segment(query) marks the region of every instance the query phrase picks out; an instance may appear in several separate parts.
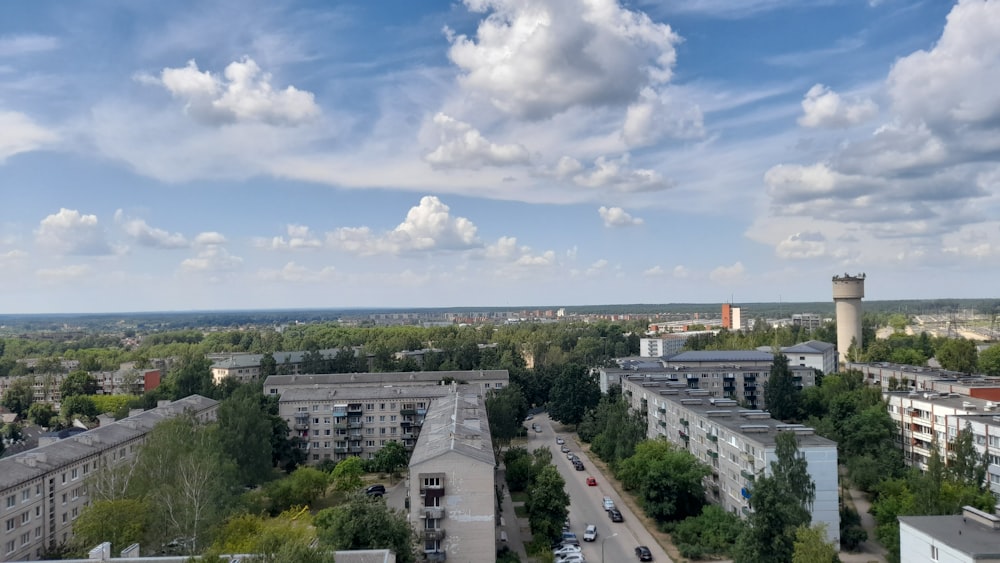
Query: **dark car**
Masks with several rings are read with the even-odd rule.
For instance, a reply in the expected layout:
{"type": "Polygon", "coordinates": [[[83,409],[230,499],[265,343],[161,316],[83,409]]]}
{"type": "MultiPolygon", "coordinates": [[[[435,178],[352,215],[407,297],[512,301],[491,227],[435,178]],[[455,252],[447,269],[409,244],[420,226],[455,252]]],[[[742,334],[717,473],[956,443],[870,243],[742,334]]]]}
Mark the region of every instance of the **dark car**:
{"type": "Polygon", "coordinates": [[[573,463],[574,466],[577,471],[584,471],[585,469],[584,465],[581,461],[577,460],[576,459],[573,463]]]}
{"type": "Polygon", "coordinates": [[[636,546],[635,551],[636,555],[640,561],[651,561],[653,560],[651,552],[649,548],[645,546],[636,546]]]}
{"type": "Polygon", "coordinates": [[[386,490],[384,485],[380,484],[375,484],[370,486],[365,489],[365,494],[369,496],[381,497],[385,494],[386,490]]]}
{"type": "Polygon", "coordinates": [[[618,509],[613,509],[608,512],[611,521],[616,522],[623,522],[623,517],[621,513],[618,509]]]}

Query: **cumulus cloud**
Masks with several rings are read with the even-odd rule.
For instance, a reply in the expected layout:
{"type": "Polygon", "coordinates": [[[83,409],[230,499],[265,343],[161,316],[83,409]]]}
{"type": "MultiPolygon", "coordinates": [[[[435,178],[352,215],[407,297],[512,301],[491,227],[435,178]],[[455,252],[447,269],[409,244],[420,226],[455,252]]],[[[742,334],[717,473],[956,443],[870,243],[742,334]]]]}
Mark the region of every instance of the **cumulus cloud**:
{"type": "Polygon", "coordinates": [[[677,99],[668,92],[658,93],[651,88],[645,88],[641,93],[638,101],[628,106],[622,130],[622,137],[629,147],[645,146],[665,137],[684,139],[700,138],[704,136],[703,114],[699,106],[683,100],[677,99]]]}
{"type": "Polygon", "coordinates": [[[678,279],[683,279],[688,277],[690,273],[688,269],[682,265],[677,265],[673,270],[673,276],[678,279]]]}
{"type": "Polygon", "coordinates": [[[545,119],[575,106],[621,105],[633,101],[644,87],[664,83],[670,79],[676,58],[675,46],[679,38],[668,25],[654,22],[645,14],[623,8],[616,0],[545,0],[530,2],[519,0],[464,0],[470,11],[488,14],[479,24],[475,36],[456,35],[449,29],[445,30],[451,45],[448,56],[461,71],[460,81],[463,87],[485,94],[498,109],[510,114],[527,119],[545,119]]]}
{"type": "Polygon", "coordinates": [[[172,96],[185,102],[185,111],[196,120],[211,124],[242,122],[261,122],[274,125],[293,126],[308,122],[321,114],[312,93],[296,89],[292,86],[277,90],[271,85],[272,77],[269,73],[264,73],[253,59],[244,56],[242,60],[230,63],[225,69],[222,76],[201,70],[193,59],[184,67],[163,69],[159,77],[139,76],[141,81],[159,84],[168,90],[172,96]]]}
{"type": "Polygon", "coordinates": [[[112,249],[106,240],[104,230],[99,224],[98,217],[92,214],[86,215],[76,210],[61,208],[59,212],[48,216],[43,219],[35,233],[35,239],[37,244],[56,253],[64,255],[73,255],[96,256],[112,254],[112,249]]]}
{"type": "Polygon", "coordinates": [[[194,240],[195,245],[202,246],[216,246],[226,244],[226,237],[220,233],[212,231],[199,233],[194,240]]]}
{"type": "Polygon", "coordinates": [[[580,186],[590,188],[606,188],[620,192],[645,192],[665,190],[672,187],[672,183],[654,170],[633,168],[629,167],[629,155],[626,154],[617,159],[612,159],[602,156],[595,159],[593,167],[584,170],[572,177],[573,182],[580,186]]]}
{"type": "Polygon", "coordinates": [[[181,270],[185,272],[210,274],[215,273],[235,271],[242,265],[243,259],[239,257],[231,255],[226,248],[216,245],[209,245],[200,249],[195,257],[186,259],[181,262],[181,270]]]}
{"type": "Polygon", "coordinates": [[[789,259],[804,259],[821,257],[826,254],[826,239],[820,232],[807,231],[793,234],[778,244],[776,248],[776,253],[780,258],[789,259]]]}
{"type": "Polygon", "coordinates": [[[126,219],[122,210],[117,210],[115,216],[116,221],[121,222],[123,230],[128,237],[139,245],[152,248],[171,249],[186,248],[190,246],[190,242],[180,233],[169,233],[168,231],[150,226],[143,219],[126,219]]]}
{"type": "Polygon", "coordinates": [[[327,234],[327,242],[330,246],[361,255],[420,253],[424,252],[465,250],[482,246],[477,235],[477,228],[468,218],[451,216],[449,207],[434,196],[424,196],[418,205],[410,209],[404,221],[391,231],[380,234],[374,233],[369,227],[343,227],[327,234]]]}
{"type": "Polygon", "coordinates": [[[333,267],[327,267],[317,270],[312,270],[306,267],[299,265],[294,262],[288,262],[285,266],[280,269],[263,269],[258,272],[257,277],[263,281],[274,282],[309,283],[316,283],[329,281],[335,277],[337,270],[333,267]]]}
{"type": "Polygon", "coordinates": [[[313,249],[322,247],[323,241],[312,233],[308,226],[291,224],[286,227],[287,240],[284,236],[277,236],[270,239],[259,239],[255,241],[255,245],[261,248],[276,250],[290,249],[292,250],[309,249],[313,249]]]}
{"type": "Polygon", "coordinates": [[[806,94],[802,102],[803,115],[799,117],[798,123],[804,127],[819,128],[817,127],[837,128],[853,126],[868,120],[875,116],[878,111],[877,105],[869,99],[857,100],[853,103],[846,102],[840,95],[821,84],[815,84],[806,94]]]}
{"type": "Polygon", "coordinates": [[[608,260],[604,259],[599,259],[592,264],[586,271],[585,274],[592,277],[597,276],[601,274],[606,271],[609,265],[608,260]]]}
{"type": "Polygon", "coordinates": [[[0,157],[0,165],[8,158],[16,154],[35,150],[55,141],[57,138],[56,134],[38,125],[27,116],[21,113],[0,111],[0,157]]]}
{"type": "Polygon", "coordinates": [[[661,266],[657,265],[644,271],[643,275],[647,277],[660,277],[665,276],[666,272],[661,266]]]}
{"type": "Polygon", "coordinates": [[[709,279],[720,284],[732,284],[742,281],[745,271],[743,264],[739,261],[730,266],[720,266],[712,270],[709,275],[709,279]]]}
{"type": "Polygon", "coordinates": [[[619,207],[609,207],[602,206],[597,210],[604,223],[605,227],[611,228],[642,225],[645,221],[640,218],[632,216],[623,209],[619,207]]]}
{"type": "Polygon", "coordinates": [[[477,130],[467,123],[455,119],[442,113],[437,113],[432,120],[439,133],[440,145],[424,157],[433,167],[446,168],[479,168],[483,166],[505,166],[515,164],[526,164],[529,160],[529,151],[521,144],[498,144],[490,142],[477,130]]]}

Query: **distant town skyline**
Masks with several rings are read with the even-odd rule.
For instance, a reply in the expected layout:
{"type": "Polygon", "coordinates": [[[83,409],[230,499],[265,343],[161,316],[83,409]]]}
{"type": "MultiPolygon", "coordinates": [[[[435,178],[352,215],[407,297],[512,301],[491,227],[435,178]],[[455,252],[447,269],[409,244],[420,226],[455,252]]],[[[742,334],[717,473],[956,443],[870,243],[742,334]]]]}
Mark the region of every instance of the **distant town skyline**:
{"type": "Polygon", "coordinates": [[[0,5],[0,313],[41,313],[348,308],[526,307],[531,304],[829,302],[831,274],[867,272],[866,300],[989,297],[1000,269],[1000,169],[996,157],[1000,118],[1000,1],[912,2],[901,0],[697,0],[667,3],[644,0],[495,0],[362,2],[188,0],[160,5],[121,3],[12,3],[0,5]]]}

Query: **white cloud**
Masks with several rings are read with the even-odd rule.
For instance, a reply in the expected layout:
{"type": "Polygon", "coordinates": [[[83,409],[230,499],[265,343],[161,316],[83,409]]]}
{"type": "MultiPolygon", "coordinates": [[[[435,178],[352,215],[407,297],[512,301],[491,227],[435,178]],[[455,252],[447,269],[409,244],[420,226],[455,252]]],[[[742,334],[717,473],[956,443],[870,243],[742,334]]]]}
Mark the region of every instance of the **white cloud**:
{"type": "Polygon", "coordinates": [[[105,238],[104,230],[100,225],[96,215],[83,215],[79,211],[61,208],[59,212],[45,217],[40,223],[39,228],[35,231],[36,243],[41,246],[62,255],[86,255],[95,256],[112,254],[112,250],[105,238]]]}
{"type": "Polygon", "coordinates": [[[480,132],[467,123],[457,120],[442,113],[437,113],[432,120],[438,131],[441,144],[425,156],[425,160],[435,167],[446,168],[478,168],[484,166],[505,166],[515,164],[526,164],[530,158],[528,150],[520,144],[495,144],[484,138],[480,132]]]}
{"type": "Polygon", "coordinates": [[[230,272],[239,269],[243,262],[242,258],[230,254],[224,247],[212,244],[200,249],[195,257],[186,259],[181,262],[181,270],[185,272],[210,274],[224,272],[230,272]]]}
{"type": "Polygon", "coordinates": [[[382,234],[375,234],[367,227],[343,227],[327,234],[327,242],[330,246],[361,255],[396,254],[442,251],[466,250],[483,246],[477,235],[477,228],[468,218],[451,216],[449,207],[434,196],[424,196],[418,205],[410,209],[405,220],[393,230],[382,234]]]}
{"type": "Polygon", "coordinates": [[[661,266],[657,265],[644,271],[643,275],[647,277],[660,277],[665,276],[666,272],[661,266]]]}
{"type": "Polygon", "coordinates": [[[793,234],[778,244],[776,248],[776,255],[784,259],[804,259],[821,257],[826,254],[826,239],[821,233],[813,231],[806,231],[793,234]]]}
{"type": "Polygon", "coordinates": [[[604,259],[599,259],[592,264],[586,271],[585,274],[592,277],[597,276],[601,274],[606,271],[609,265],[608,260],[604,259]]]}
{"type": "Polygon", "coordinates": [[[463,71],[459,81],[465,88],[485,94],[496,107],[515,116],[533,119],[545,119],[575,106],[623,105],[631,102],[644,87],[669,81],[676,58],[675,45],[680,39],[666,24],[654,23],[646,14],[625,9],[615,0],[544,0],[529,2],[522,0],[464,0],[471,11],[489,14],[480,22],[475,36],[456,35],[446,28],[451,45],[448,58],[463,71]]]}
{"type": "Polygon", "coordinates": [[[159,78],[140,75],[139,80],[163,85],[174,97],[185,101],[185,111],[197,120],[212,124],[254,121],[277,125],[293,126],[308,122],[319,116],[320,110],[316,104],[312,93],[289,86],[282,90],[275,90],[271,84],[272,76],[268,73],[263,73],[254,60],[244,57],[241,61],[229,63],[221,77],[208,71],[201,71],[193,59],[184,67],[163,69],[159,78]]]}
{"type": "Polygon", "coordinates": [[[38,125],[23,113],[0,111],[0,152],[0,165],[8,158],[16,154],[35,150],[53,142],[58,138],[56,134],[38,125]]]}
{"type": "Polygon", "coordinates": [[[672,185],[670,181],[663,178],[658,172],[648,169],[633,169],[628,166],[629,154],[625,154],[616,160],[602,156],[595,159],[593,167],[573,176],[573,182],[580,186],[591,188],[608,188],[616,191],[628,193],[654,191],[669,189],[672,185]]]}
{"type": "Polygon", "coordinates": [[[257,277],[263,281],[274,282],[311,283],[326,282],[334,278],[337,270],[333,267],[326,267],[319,270],[311,270],[294,262],[288,262],[285,266],[280,269],[263,269],[258,272],[257,277]]]}
{"type": "Polygon", "coordinates": [[[702,111],[697,105],[671,95],[670,90],[658,93],[651,88],[646,88],[642,92],[638,101],[628,106],[622,130],[622,135],[625,142],[629,147],[645,146],[665,137],[684,139],[702,138],[705,134],[702,111]]]}
{"type": "Polygon", "coordinates": [[[259,239],[255,241],[257,247],[275,250],[288,249],[295,250],[320,248],[323,244],[322,240],[313,235],[308,226],[291,224],[286,226],[287,239],[281,236],[277,236],[270,239],[259,239]]]}
{"type": "Polygon", "coordinates": [[[536,267],[546,267],[554,265],[556,262],[556,256],[554,251],[549,250],[541,254],[534,255],[532,254],[524,254],[517,259],[515,263],[517,266],[536,267]]]}
{"type": "Polygon", "coordinates": [[[644,220],[637,217],[633,217],[623,209],[619,207],[607,207],[603,206],[598,209],[599,214],[604,222],[605,227],[611,228],[642,225],[644,220]]]}
{"type": "Polygon", "coordinates": [[[686,267],[682,265],[677,265],[673,270],[673,277],[678,279],[682,279],[686,278],[690,275],[689,271],[686,267]]]}
{"type": "Polygon", "coordinates": [[[36,275],[41,281],[51,283],[59,283],[73,281],[83,279],[89,277],[92,273],[91,267],[84,265],[69,265],[61,268],[46,268],[37,270],[36,275]]]}
{"type": "Polygon", "coordinates": [[[190,246],[190,242],[180,233],[170,233],[162,229],[152,227],[141,219],[125,219],[122,210],[117,210],[115,216],[116,220],[122,222],[122,228],[127,236],[141,246],[164,249],[171,249],[186,248],[190,246]]]}
{"type": "Polygon", "coordinates": [[[17,35],[10,35],[0,36],[0,57],[10,57],[33,53],[44,52],[54,50],[58,48],[60,43],[57,37],[34,34],[19,34],[17,35]]]}
{"type": "Polygon", "coordinates": [[[739,261],[730,266],[720,266],[712,270],[709,275],[709,279],[714,282],[721,284],[732,284],[741,282],[743,280],[745,269],[742,263],[739,261]]]}
{"type": "Polygon", "coordinates": [[[798,120],[799,124],[805,127],[817,128],[821,127],[836,128],[853,126],[868,120],[878,114],[878,107],[874,102],[868,99],[857,100],[853,103],[846,102],[840,95],[821,84],[815,84],[806,94],[802,102],[803,114],[798,120]]]}
{"type": "Polygon", "coordinates": [[[194,240],[195,245],[202,246],[216,246],[225,244],[226,240],[225,236],[217,232],[211,231],[209,232],[202,232],[197,235],[194,240]]]}

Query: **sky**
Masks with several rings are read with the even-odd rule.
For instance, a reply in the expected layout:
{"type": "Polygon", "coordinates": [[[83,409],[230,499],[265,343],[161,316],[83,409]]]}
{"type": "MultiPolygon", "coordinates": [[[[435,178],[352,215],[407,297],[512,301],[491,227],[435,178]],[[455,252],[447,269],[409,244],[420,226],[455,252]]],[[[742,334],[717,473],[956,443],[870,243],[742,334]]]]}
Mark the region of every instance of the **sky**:
{"type": "Polygon", "coordinates": [[[575,0],[185,1],[58,1],[0,3],[0,313],[29,313],[369,307],[519,307],[624,303],[817,301],[830,299],[832,275],[865,272],[869,300],[995,297],[1000,257],[1000,0],[575,0]]]}

